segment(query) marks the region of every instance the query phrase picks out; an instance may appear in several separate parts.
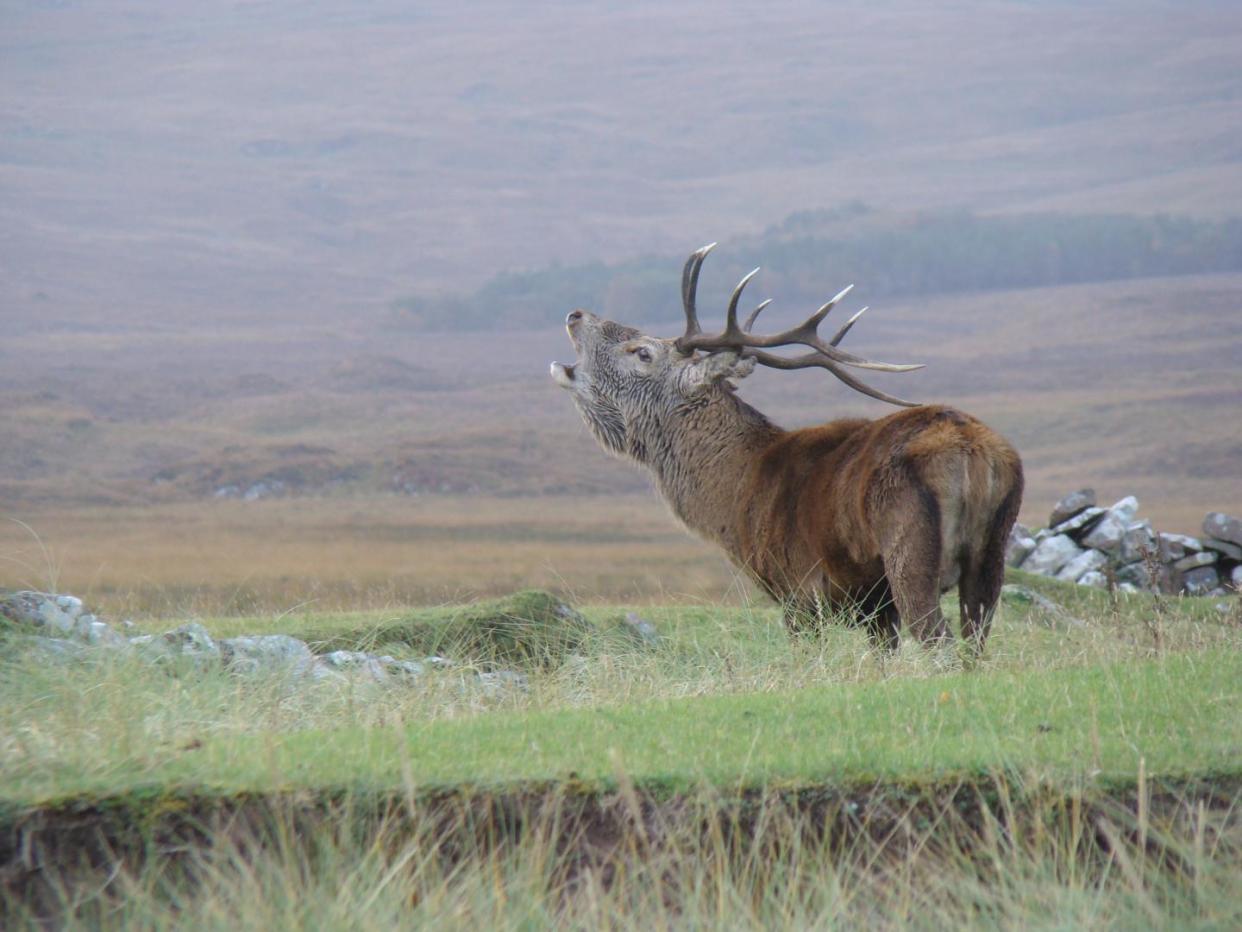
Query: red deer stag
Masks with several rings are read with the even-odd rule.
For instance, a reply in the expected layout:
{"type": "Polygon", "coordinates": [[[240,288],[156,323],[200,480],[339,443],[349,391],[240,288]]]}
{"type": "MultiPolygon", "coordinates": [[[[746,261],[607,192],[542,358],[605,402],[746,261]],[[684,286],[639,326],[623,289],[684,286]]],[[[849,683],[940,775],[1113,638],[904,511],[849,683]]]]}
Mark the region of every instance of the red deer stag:
{"type": "Polygon", "coordinates": [[[701,264],[714,243],[691,254],[683,273],[684,335],[662,340],[580,309],[568,314],[567,331],[579,358],[573,365],[552,364],[552,377],[571,394],[587,425],[606,450],[650,469],[669,508],[690,530],[722,547],[734,563],[784,606],[786,623],[794,632],[825,605],[867,627],[873,643],[887,651],[897,647],[902,620],[925,645],[952,636],[939,608],[940,594],[958,585],[962,635],[974,657],[982,652],[1002,583],[1005,545],[1020,506],[1023,478],[1020,457],[1005,440],[974,417],[942,405],[913,405],[866,385],[845,367],[897,372],[920,367],[872,362],[836,348],[861,311],[826,342],[816,330],[848,287],[795,328],[765,337],[750,331],[766,300],[739,326],[737,310],[742,290],[758,269],[743,278],[732,293],[722,333],[703,334],[696,313],[696,290],[701,264]],[[789,432],[737,396],[734,381],[750,374],[757,364],[783,370],[821,366],[855,390],[906,409],[876,420],[843,419],[789,432]],[[810,351],[789,357],[769,350],[796,344],[810,351]]]}

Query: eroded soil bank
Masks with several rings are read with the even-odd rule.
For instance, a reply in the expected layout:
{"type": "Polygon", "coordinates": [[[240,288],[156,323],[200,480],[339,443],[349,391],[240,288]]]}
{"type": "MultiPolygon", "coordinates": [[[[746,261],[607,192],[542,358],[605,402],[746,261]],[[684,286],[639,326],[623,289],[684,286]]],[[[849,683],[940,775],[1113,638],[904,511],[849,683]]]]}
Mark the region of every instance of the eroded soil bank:
{"type": "Polygon", "coordinates": [[[684,793],[620,782],[604,788],[570,782],[491,789],[468,787],[423,791],[334,790],[223,796],[204,791],[151,790],[113,798],[74,798],[35,808],[0,804],[0,912],[45,918],[53,924],[77,890],[103,890],[121,871],[136,875],[156,864],[192,885],[202,852],[226,846],[239,857],[275,850],[309,860],[324,841],[396,849],[414,844],[448,868],[477,860],[481,866],[525,847],[547,858],[549,882],[567,892],[585,875],[607,887],[632,859],[761,857],[777,860],[811,849],[834,858],[864,859],[879,872],[908,857],[1049,850],[1089,870],[1104,870],[1119,847],[1143,852],[1177,871],[1190,844],[1237,857],[1242,849],[1242,773],[1110,783],[1042,785],[998,773],[922,784],[885,782],[684,793]]]}

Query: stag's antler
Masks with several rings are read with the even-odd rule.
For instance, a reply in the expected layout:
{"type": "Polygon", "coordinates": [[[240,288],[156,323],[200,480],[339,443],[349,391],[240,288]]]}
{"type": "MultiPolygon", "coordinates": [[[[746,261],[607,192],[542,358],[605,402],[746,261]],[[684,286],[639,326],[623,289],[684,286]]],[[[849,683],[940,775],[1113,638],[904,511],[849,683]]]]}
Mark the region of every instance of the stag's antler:
{"type": "Polygon", "coordinates": [[[737,311],[742,291],[759,270],[755,269],[742,278],[732,293],[728,306],[725,329],[719,334],[703,334],[697,318],[695,303],[700,268],[706,256],[716,244],[712,243],[692,253],[683,270],[682,294],[686,320],[686,331],[676,342],[677,350],[688,354],[698,350],[710,351],[735,350],[742,356],[753,358],[758,364],[778,369],[824,368],[855,390],[888,403],[915,407],[917,403],[900,399],[867,385],[846,370],[842,366],[892,372],[902,372],[922,368],[922,365],[897,365],[870,361],[835,348],[865,311],[866,307],[856,312],[827,343],[818,336],[817,328],[834,306],[852,290],[852,285],[845,288],[798,326],[770,336],[757,336],[749,332],[759,314],[771,303],[771,299],[764,301],[753,310],[742,325],[738,326],[737,311]],[[765,351],[764,349],[801,344],[811,348],[812,352],[790,358],[765,351]]]}

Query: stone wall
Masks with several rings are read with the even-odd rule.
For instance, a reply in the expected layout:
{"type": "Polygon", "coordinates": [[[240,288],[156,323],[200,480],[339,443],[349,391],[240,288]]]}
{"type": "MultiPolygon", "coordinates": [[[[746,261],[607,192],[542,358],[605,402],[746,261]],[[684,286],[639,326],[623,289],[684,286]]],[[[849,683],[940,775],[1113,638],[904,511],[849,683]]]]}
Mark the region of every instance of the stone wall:
{"type": "Polygon", "coordinates": [[[1047,527],[1034,531],[1016,524],[1011,534],[1006,555],[1008,566],[1084,585],[1106,588],[1112,584],[1125,591],[1154,591],[1172,594],[1219,596],[1242,589],[1242,519],[1215,512],[1204,517],[1202,538],[1156,531],[1148,520],[1138,519],[1139,501],[1131,495],[1105,508],[1097,505],[1094,489],[1082,489],[1063,498],[1052,510],[1047,527]]]}

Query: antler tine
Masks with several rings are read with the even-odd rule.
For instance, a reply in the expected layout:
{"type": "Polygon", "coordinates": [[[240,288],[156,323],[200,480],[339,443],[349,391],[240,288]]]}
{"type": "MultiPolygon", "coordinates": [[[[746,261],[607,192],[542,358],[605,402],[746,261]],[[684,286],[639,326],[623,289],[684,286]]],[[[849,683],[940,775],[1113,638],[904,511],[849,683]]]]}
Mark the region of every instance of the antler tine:
{"type": "Polygon", "coordinates": [[[803,326],[809,326],[813,334],[816,330],[818,325],[836,305],[838,303],[853,290],[854,284],[849,284],[836,295],[823,305],[809,318],[803,326]]]}
{"type": "Polygon", "coordinates": [[[712,242],[693,252],[689,257],[683,269],[682,289],[683,305],[687,323],[685,337],[689,337],[701,333],[701,328],[698,322],[696,307],[696,296],[698,279],[702,264],[705,258],[718,243],[712,242]]]}
{"type": "MultiPolygon", "coordinates": [[[[870,386],[860,380],[847,370],[837,365],[816,351],[795,357],[786,357],[755,349],[745,349],[741,355],[754,358],[758,364],[777,369],[790,370],[815,367],[825,368],[848,386],[859,392],[888,403],[901,406],[912,407],[919,406],[918,402],[907,401],[870,386]]],[[[922,366],[911,366],[910,368],[922,368],[922,366]]]]}
{"type": "Polygon", "coordinates": [[[912,407],[914,404],[870,387],[845,370],[845,366],[886,372],[903,372],[922,368],[921,364],[893,364],[870,361],[836,347],[868,308],[853,314],[830,340],[826,341],[818,335],[818,327],[830,312],[854,287],[848,285],[796,327],[771,335],[755,335],[750,331],[757,317],[771,302],[767,299],[754,309],[740,328],[737,321],[737,308],[745,287],[758,272],[758,267],[743,277],[734,289],[728,304],[724,331],[716,334],[703,334],[697,319],[695,296],[702,261],[716,244],[712,243],[691,254],[683,271],[683,301],[687,321],[686,332],[674,342],[680,353],[691,354],[698,350],[713,352],[729,350],[754,359],[760,364],[779,369],[818,367],[826,369],[855,390],[888,403],[912,407]],[[809,347],[813,352],[794,357],[781,356],[765,350],[797,344],[809,347]]]}
{"type": "Polygon", "coordinates": [[[753,325],[757,318],[764,309],[771,304],[773,299],[769,298],[760,303],[750,314],[742,325],[743,332],[749,333],[753,325]]]}
{"type": "Polygon", "coordinates": [[[865,306],[851,316],[837,332],[829,342],[830,346],[836,347],[857,321],[869,308],[865,306]]]}
{"type": "Polygon", "coordinates": [[[729,337],[742,333],[737,324],[737,308],[742,293],[749,282],[761,269],[757,267],[743,277],[737,285],[731,295],[727,310],[725,336],[729,337]]]}

